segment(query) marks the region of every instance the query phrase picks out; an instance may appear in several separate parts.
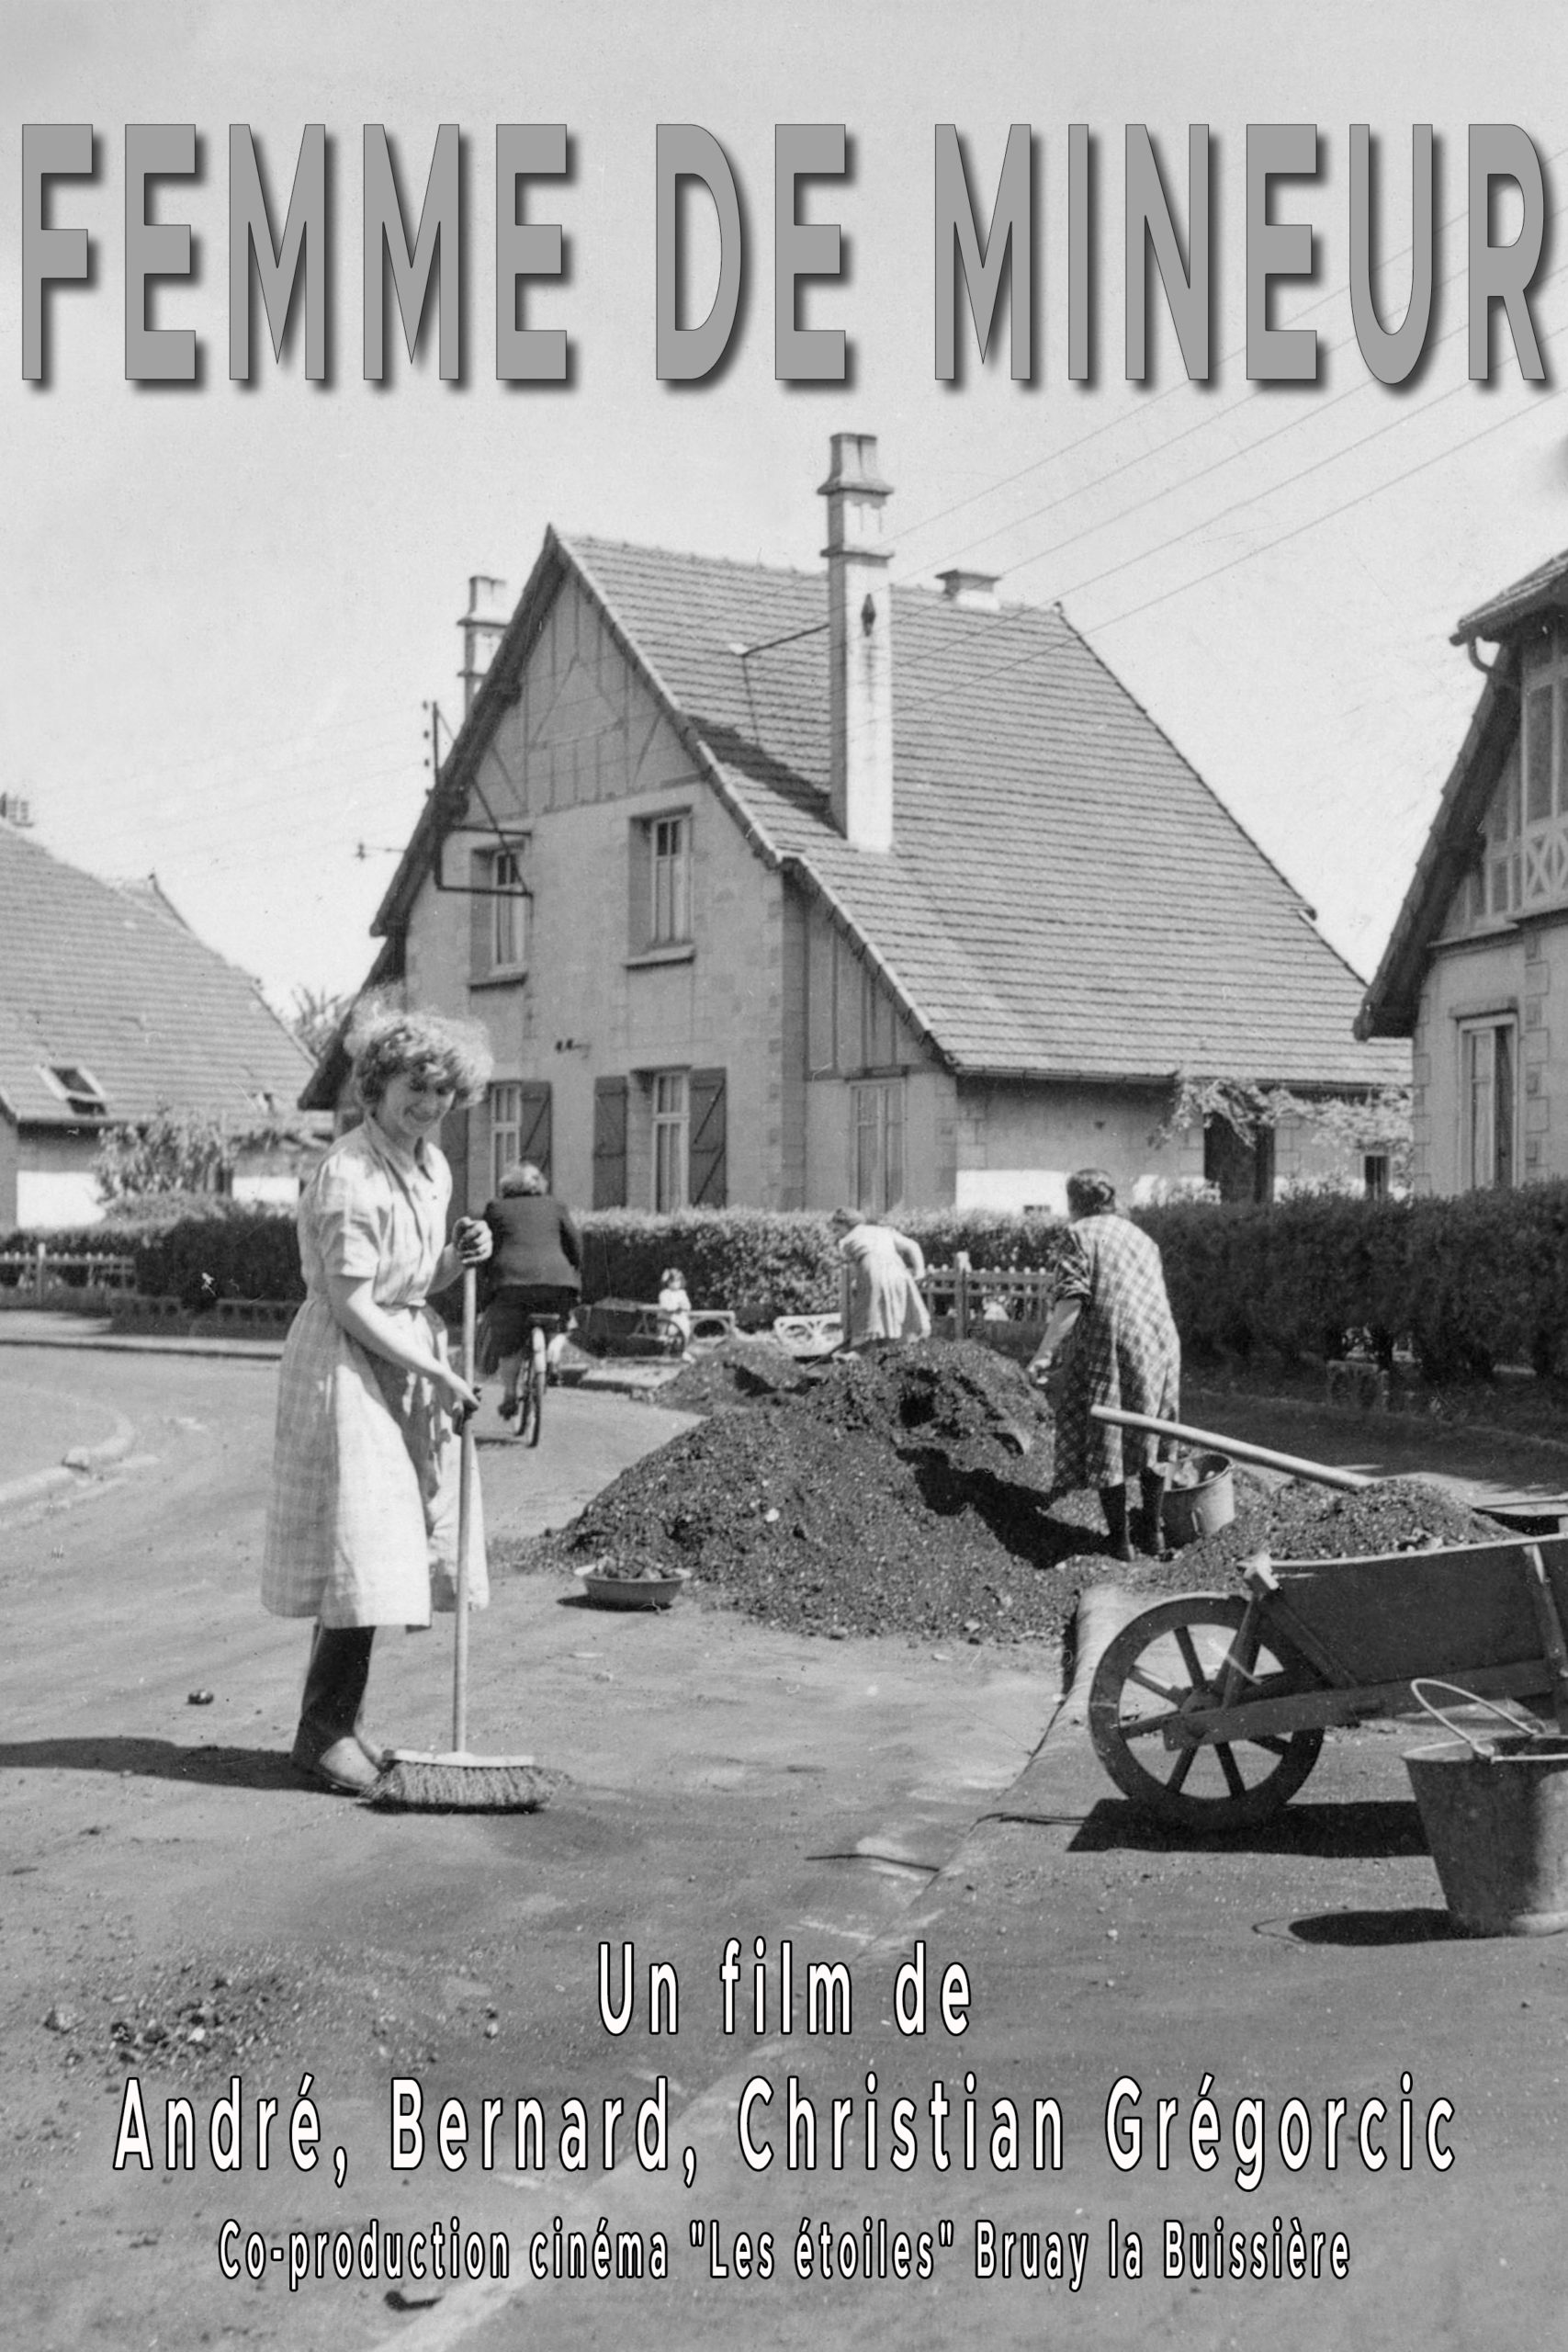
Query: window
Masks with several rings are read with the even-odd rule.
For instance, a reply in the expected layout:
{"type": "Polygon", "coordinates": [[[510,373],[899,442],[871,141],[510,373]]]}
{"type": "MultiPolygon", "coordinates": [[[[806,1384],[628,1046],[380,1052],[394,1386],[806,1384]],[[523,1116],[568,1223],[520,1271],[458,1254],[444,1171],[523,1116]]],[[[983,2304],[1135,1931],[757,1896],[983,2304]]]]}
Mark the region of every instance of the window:
{"type": "Polygon", "coordinates": [[[869,1214],[883,1215],[902,1198],[905,1182],[904,1148],[904,1088],[901,1080],[883,1083],[857,1085],[851,1089],[852,1126],[854,1204],[869,1214]]]}
{"type": "Polygon", "coordinates": [[[650,914],[648,937],[654,946],[685,943],[691,936],[690,819],[682,815],[654,820],[649,827],[650,914]]]}
{"type": "Polygon", "coordinates": [[[552,1159],[552,1088],[547,1080],[499,1081],[490,1089],[490,1198],[499,1196],[502,1170],[518,1162],[533,1163],[549,1182],[552,1159]]]}
{"type": "Polygon", "coordinates": [[[524,844],[476,850],[470,855],[471,925],[470,979],[476,983],[522,975],[528,956],[530,896],[523,875],[524,844]]]}
{"type": "Polygon", "coordinates": [[[527,899],[525,894],[520,857],[514,850],[496,852],[491,862],[491,888],[501,894],[489,901],[491,910],[491,966],[496,971],[521,968],[526,962],[527,899]]]}
{"type": "Polygon", "coordinates": [[[1385,1152],[1363,1155],[1363,1195],[1370,1200],[1386,1200],[1390,1193],[1390,1158],[1385,1152]]]}
{"type": "Polygon", "coordinates": [[[685,1071],[655,1072],[651,1083],[652,1206],[656,1213],[671,1213],[687,1204],[689,1117],[687,1078],[685,1071]]]}
{"type": "Polygon", "coordinates": [[[499,1197],[502,1170],[521,1159],[522,1087],[516,1084],[503,1083],[492,1086],[490,1091],[491,1127],[491,1174],[489,1198],[499,1197]]]}
{"type": "Polygon", "coordinates": [[[73,1113],[83,1117],[102,1117],[107,1115],[107,1104],[101,1086],[85,1065],[43,1065],[41,1073],[51,1091],[63,1101],[73,1113]]]}
{"type": "Polygon", "coordinates": [[[1512,1018],[1463,1023],[1460,1032],[1461,1066],[1461,1177],[1466,1189],[1511,1186],[1517,1182],[1517,1025],[1512,1018]]]}

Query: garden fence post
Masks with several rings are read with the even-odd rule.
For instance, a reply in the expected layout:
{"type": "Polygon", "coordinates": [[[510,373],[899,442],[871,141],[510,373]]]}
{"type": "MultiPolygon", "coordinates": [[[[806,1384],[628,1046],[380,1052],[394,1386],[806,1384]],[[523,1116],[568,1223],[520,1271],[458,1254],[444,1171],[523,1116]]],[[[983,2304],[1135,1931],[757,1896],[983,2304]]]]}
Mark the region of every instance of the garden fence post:
{"type": "Polygon", "coordinates": [[[969,1332],[970,1312],[970,1260],[967,1252],[962,1250],[956,1253],[955,1263],[956,1283],[955,1289],[955,1337],[961,1340],[966,1340],[969,1332]]]}
{"type": "Polygon", "coordinates": [[[841,1345],[848,1346],[851,1340],[852,1274],[848,1262],[840,1264],[839,1283],[839,1305],[841,1336],[841,1345]]]}
{"type": "Polygon", "coordinates": [[[40,1306],[45,1303],[47,1277],[46,1268],[47,1262],[46,1245],[40,1240],[36,1246],[35,1274],[35,1296],[37,1304],[40,1306]]]}

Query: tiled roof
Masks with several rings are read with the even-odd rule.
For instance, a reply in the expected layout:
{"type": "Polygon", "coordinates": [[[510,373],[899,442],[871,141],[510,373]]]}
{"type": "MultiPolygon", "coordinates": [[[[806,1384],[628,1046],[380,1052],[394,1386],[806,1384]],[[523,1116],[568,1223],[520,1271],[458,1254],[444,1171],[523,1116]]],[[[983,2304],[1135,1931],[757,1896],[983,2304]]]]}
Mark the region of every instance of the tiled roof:
{"type": "Polygon", "coordinates": [[[121,890],[63,863],[8,825],[0,822],[0,1102],[17,1121],[79,1125],[42,1073],[44,1066],[84,1067],[98,1083],[111,1119],[144,1118],[162,1103],[238,1118],[256,1116],[268,1093],[282,1113],[292,1109],[311,1068],[309,1057],[265,1004],[254,980],[197,940],[153,885],[121,890]]]}
{"type": "Polygon", "coordinates": [[[773,852],[800,865],[863,939],[954,1069],[1006,1076],[1164,1077],[1178,1070],[1297,1085],[1368,1086],[1408,1078],[1405,1049],[1352,1038],[1362,983],[1314,930],[1303,901],[1058,610],[1022,605],[976,611],[923,588],[894,589],[895,848],[886,855],[853,850],[829,822],[826,578],[582,538],[558,544],[666,695],[707,746],[729,791],[773,852]]]}
{"type": "Polygon", "coordinates": [[[1514,627],[1539,611],[1568,607],[1568,550],[1551,557],[1517,582],[1460,620],[1450,641],[1458,645],[1478,639],[1495,641],[1514,627]]]}

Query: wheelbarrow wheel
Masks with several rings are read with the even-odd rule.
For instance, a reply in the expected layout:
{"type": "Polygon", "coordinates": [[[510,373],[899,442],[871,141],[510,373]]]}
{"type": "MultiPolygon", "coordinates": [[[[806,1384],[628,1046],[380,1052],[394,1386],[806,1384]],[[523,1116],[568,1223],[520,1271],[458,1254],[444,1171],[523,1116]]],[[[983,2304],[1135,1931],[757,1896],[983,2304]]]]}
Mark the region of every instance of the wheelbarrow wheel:
{"type": "Polygon", "coordinates": [[[1316,1679],[1303,1662],[1273,1647],[1237,1642],[1248,1611],[1243,1595],[1182,1595],[1145,1611],[1126,1625],[1105,1650],[1091,1683],[1089,1715],[1093,1747],[1113,1781],[1140,1809],[1174,1826],[1224,1834],[1255,1826],[1272,1817],[1302,1786],[1316,1762],[1322,1745],[1321,1728],[1193,1747],[1167,1746],[1164,1733],[1177,1717],[1197,1707],[1275,1696],[1314,1685],[1316,1679]]]}

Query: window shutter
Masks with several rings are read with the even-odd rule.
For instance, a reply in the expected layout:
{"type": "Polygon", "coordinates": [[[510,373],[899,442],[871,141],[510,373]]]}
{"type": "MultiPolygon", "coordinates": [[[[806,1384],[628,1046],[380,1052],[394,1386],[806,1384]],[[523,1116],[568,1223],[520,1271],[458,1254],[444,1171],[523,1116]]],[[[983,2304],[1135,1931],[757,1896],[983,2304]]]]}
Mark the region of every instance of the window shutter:
{"type": "Polygon", "coordinates": [[[552,1089],[548,1081],[525,1081],[520,1088],[521,1104],[519,1159],[535,1163],[544,1174],[547,1185],[551,1178],[552,1136],[552,1089]]]}
{"type": "Polygon", "coordinates": [[[689,1110],[688,1196],[691,1206],[714,1209],[727,1205],[727,1091],[725,1069],[693,1070],[689,1082],[689,1110]]]}
{"type": "MultiPolygon", "coordinates": [[[[477,895],[470,897],[470,979],[479,982],[490,978],[491,971],[491,946],[494,900],[490,897],[477,895]]],[[[493,882],[493,859],[488,851],[476,849],[469,852],[469,888],[476,893],[488,890],[493,882]]]]}
{"type": "Polygon", "coordinates": [[[596,1209],[626,1205],[626,1146],[628,1084],[625,1077],[596,1080],[594,1092],[593,1166],[592,1206],[596,1209]]]}

